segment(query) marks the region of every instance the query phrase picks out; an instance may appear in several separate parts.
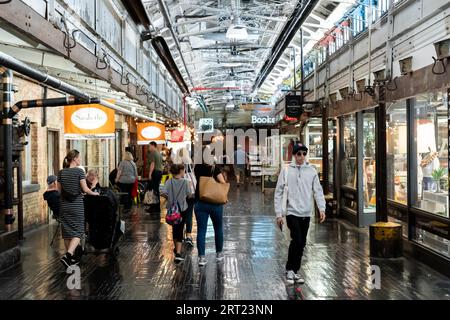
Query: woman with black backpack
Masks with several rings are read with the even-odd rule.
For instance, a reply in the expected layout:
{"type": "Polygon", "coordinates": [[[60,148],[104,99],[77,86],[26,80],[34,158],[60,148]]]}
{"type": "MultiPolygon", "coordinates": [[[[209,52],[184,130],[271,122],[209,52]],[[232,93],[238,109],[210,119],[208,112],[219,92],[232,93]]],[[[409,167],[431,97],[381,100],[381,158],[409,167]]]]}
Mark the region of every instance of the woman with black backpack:
{"type": "Polygon", "coordinates": [[[66,253],[62,256],[61,261],[65,268],[79,263],[81,258],[81,254],[74,254],[85,232],[85,227],[84,206],[82,194],[85,193],[91,195],[100,195],[90,190],[87,185],[86,178],[84,170],[79,167],[81,164],[80,153],[76,150],[71,150],[64,159],[63,168],[58,174],[58,189],[61,195],[60,215],[62,230],[62,235],[66,249],[66,253]]]}

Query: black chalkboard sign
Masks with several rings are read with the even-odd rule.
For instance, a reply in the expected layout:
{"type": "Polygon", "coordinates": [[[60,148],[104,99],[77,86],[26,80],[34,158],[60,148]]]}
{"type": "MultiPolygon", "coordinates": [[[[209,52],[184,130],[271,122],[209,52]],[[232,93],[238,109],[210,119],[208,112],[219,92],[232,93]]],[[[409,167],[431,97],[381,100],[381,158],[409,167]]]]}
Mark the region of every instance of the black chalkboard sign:
{"type": "Polygon", "coordinates": [[[302,96],[293,95],[289,95],[285,97],[285,112],[286,116],[295,118],[299,118],[303,112],[303,107],[302,109],[303,101],[302,96]]]}

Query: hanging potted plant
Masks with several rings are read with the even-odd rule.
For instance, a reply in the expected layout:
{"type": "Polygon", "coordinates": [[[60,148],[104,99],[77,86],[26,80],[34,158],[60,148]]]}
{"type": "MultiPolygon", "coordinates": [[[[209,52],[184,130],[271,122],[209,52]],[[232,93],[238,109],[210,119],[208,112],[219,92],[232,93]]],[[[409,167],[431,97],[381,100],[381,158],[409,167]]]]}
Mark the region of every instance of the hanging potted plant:
{"type": "Polygon", "coordinates": [[[440,193],[441,191],[440,182],[441,178],[445,176],[447,169],[443,167],[440,167],[434,170],[433,169],[432,176],[433,179],[436,183],[436,193],[440,193]]]}

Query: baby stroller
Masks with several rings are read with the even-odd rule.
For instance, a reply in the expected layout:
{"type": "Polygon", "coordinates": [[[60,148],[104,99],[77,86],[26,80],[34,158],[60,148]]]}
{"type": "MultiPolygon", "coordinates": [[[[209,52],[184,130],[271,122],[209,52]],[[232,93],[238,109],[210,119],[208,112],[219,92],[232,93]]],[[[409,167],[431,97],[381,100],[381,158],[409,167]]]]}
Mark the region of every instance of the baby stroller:
{"type": "Polygon", "coordinates": [[[101,188],[98,196],[93,196],[87,195],[84,197],[85,215],[85,220],[87,224],[87,237],[86,242],[90,244],[97,251],[89,252],[85,251],[85,253],[107,253],[112,255],[115,259],[119,253],[119,249],[117,246],[118,241],[125,231],[125,222],[120,219],[118,208],[119,203],[117,197],[113,191],[107,188],[101,188]]]}

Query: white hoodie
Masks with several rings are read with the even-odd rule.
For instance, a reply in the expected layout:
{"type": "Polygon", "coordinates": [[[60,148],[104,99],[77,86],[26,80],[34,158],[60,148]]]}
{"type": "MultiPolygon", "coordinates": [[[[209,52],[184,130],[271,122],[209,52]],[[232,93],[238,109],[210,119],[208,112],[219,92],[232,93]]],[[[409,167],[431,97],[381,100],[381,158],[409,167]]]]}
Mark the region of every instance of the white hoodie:
{"type": "Polygon", "coordinates": [[[288,192],[287,215],[294,215],[300,217],[310,217],[313,211],[313,207],[314,203],[313,198],[313,194],[320,212],[321,211],[325,212],[326,204],[322,189],[316,169],[308,163],[301,165],[297,165],[294,161],[289,165],[283,167],[279,175],[274,197],[274,205],[277,218],[283,216],[282,205],[283,192],[285,184],[285,170],[288,170],[287,178],[288,188],[288,192]]]}

